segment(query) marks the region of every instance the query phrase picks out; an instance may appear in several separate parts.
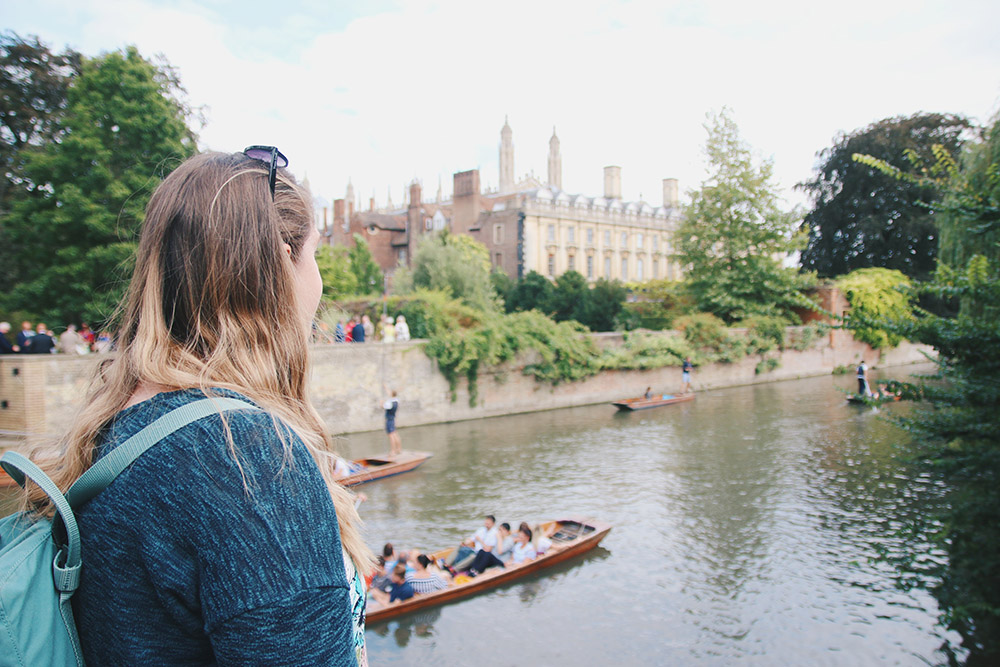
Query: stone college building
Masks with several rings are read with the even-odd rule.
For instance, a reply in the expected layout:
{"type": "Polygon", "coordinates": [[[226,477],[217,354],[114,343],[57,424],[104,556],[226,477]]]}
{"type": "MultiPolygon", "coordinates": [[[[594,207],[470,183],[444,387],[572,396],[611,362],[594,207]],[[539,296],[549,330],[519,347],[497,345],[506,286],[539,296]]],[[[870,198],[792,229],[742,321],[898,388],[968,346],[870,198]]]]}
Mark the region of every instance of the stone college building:
{"type": "Polygon", "coordinates": [[[645,202],[623,202],[621,198],[621,169],[617,166],[604,167],[604,196],[570,194],[562,190],[560,143],[554,131],[549,143],[548,178],[544,184],[531,175],[515,181],[512,131],[505,119],[499,149],[500,182],[497,191],[482,192],[478,170],[454,173],[452,200],[442,200],[440,184],[435,201],[424,201],[420,183],[411,183],[407,201],[400,207],[375,208],[373,197],[367,211],[358,210],[352,185],[348,184],[346,198],[334,200],[332,219],[328,223],[324,209],[320,225],[328,244],[353,246],[355,233],[366,239],[376,261],[389,276],[399,266],[408,265],[422,236],[445,229],[473,237],[489,249],[492,264],[517,280],[533,270],[552,279],[571,269],[579,272],[591,282],[601,278],[631,281],[681,277],[680,267],[671,256],[673,234],[680,220],[677,179],[663,179],[663,205],[655,207],[645,202]]]}

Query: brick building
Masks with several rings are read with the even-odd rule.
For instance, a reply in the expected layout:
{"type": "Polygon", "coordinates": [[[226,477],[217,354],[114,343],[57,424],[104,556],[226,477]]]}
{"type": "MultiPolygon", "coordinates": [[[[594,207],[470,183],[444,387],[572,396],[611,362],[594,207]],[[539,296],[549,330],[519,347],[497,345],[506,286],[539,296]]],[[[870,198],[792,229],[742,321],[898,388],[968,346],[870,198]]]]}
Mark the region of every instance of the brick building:
{"type": "Polygon", "coordinates": [[[674,178],[663,180],[663,204],[657,208],[645,202],[622,202],[620,167],[606,166],[604,196],[573,195],[561,189],[561,158],[555,130],[549,142],[548,177],[546,184],[529,175],[518,181],[514,181],[512,132],[506,120],[501,134],[499,190],[483,193],[478,170],[458,172],[453,175],[453,197],[443,201],[440,195],[433,201],[424,201],[420,183],[411,183],[405,205],[376,210],[373,198],[367,210],[356,212],[352,186],[348,186],[347,198],[334,200],[332,220],[324,224],[325,238],[332,244],[353,245],[356,232],[368,242],[376,261],[389,276],[399,266],[409,264],[421,236],[448,228],[453,233],[470,235],[488,248],[492,263],[517,280],[533,270],[553,278],[568,270],[577,270],[590,281],[603,278],[631,281],[681,277],[681,268],[672,260],[673,234],[679,221],[678,184],[674,178]]]}

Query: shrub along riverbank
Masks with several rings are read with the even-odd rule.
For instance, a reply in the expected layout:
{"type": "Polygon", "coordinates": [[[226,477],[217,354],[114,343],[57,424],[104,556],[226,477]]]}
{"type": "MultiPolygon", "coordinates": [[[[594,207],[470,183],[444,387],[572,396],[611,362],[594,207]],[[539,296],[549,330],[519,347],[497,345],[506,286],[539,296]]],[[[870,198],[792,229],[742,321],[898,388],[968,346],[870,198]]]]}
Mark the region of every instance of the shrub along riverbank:
{"type": "Polygon", "coordinates": [[[603,351],[596,345],[583,326],[571,320],[558,322],[537,311],[507,313],[473,308],[441,292],[419,290],[410,295],[389,297],[381,301],[369,300],[340,305],[340,309],[328,309],[322,318],[333,328],[338,320],[345,321],[348,313],[356,315],[364,313],[377,322],[384,311],[394,317],[404,315],[413,338],[428,339],[423,351],[433,359],[450,384],[453,400],[459,379],[464,377],[468,380],[470,405],[474,405],[478,397],[477,380],[480,372],[501,365],[528,349],[536,354],[523,371],[538,381],[554,385],[584,379],[604,370],[652,369],[680,365],[686,356],[697,366],[717,362],[735,362],[751,356],[759,357],[758,373],[774,370],[778,362],[773,353],[787,348],[804,350],[827,326],[819,324],[803,327],[794,341],[786,339],[786,321],[776,317],[759,316],[743,322],[744,327],[728,328],[720,318],[704,313],[681,317],[674,323],[681,336],[653,336],[641,330],[626,332],[624,346],[603,351]]]}

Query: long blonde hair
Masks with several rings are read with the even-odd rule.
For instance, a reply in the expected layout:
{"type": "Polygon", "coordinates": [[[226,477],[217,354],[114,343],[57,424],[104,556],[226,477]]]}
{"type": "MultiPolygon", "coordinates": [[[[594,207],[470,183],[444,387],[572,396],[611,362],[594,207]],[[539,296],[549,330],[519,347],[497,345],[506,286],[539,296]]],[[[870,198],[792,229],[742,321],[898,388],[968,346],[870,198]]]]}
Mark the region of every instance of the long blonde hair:
{"type": "MultiPolygon", "coordinates": [[[[325,479],[336,510],[343,547],[362,573],[370,571],[374,558],[363,540],[353,494],[336,483],[333,475],[334,455],[329,433],[307,395],[308,346],[294,287],[294,267],[314,223],[310,196],[285,170],[279,170],[273,200],[268,184],[266,165],[240,154],[204,153],[185,161],[159,185],[148,205],[127,297],[121,307],[117,356],[103,367],[82,411],[63,441],[64,456],[49,474],[64,492],[95,461],[95,446],[102,429],[127,403],[141,382],[170,388],[231,389],[248,396],[293,429],[306,445],[325,479]],[[283,244],[291,247],[290,257],[283,244]]],[[[52,511],[38,490],[28,499],[36,508],[52,511]]],[[[238,448],[230,436],[230,447],[239,464],[238,448]]],[[[285,460],[290,461],[290,443],[285,442],[285,460]]]]}

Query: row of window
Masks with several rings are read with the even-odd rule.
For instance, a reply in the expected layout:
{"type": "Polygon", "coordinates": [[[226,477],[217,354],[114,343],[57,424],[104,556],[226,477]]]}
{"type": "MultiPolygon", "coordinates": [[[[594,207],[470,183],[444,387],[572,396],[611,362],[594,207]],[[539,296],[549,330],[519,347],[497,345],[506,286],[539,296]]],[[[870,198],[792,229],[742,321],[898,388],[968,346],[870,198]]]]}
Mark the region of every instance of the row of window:
{"type": "MultiPolygon", "coordinates": [[[[621,262],[619,279],[624,281],[631,280],[642,281],[648,279],[660,279],[661,261],[655,257],[651,261],[651,276],[645,276],[645,260],[641,257],[636,258],[634,275],[630,275],[628,257],[621,257],[621,262]]],[[[585,266],[584,275],[590,280],[595,279],[595,256],[587,255],[585,259],[585,266]]],[[[554,254],[549,254],[547,270],[550,277],[556,277],[556,259],[554,254]]],[[[603,273],[602,277],[611,278],[612,257],[604,257],[603,273]]],[[[569,255],[567,261],[567,271],[578,271],[575,255],[569,255]]],[[[498,252],[498,264],[500,256],[498,252]]]]}
{"type": "MultiPolygon", "coordinates": [[[[567,244],[576,244],[576,227],[566,227],[567,244]]],[[[635,248],[639,250],[644,249],[645,239],[644,233],[635,233],[635,248]]],[[[585,232],[587,246],[594,246],[594,228],[587,228],[585,232]]],[[[611,247],[612,235],[611,230],[604,230],[603,235],[603,247],[611,247]]],[[[556,227],[553,223],[548,228],[548,242],[556,244],[556,227]]],[[[652,244],[652,250],[657,253],[660,249],[660,236],[651,234],[652,244]]],[[[621,232],[619,247],[628,248],[629,232],[621,232]]],[[[495,242],[502,242],[502,230],[494,230],[495,242]],[[501,240],[497,241],[498,235],[501,240]]],[[[669,251],[669,244],[665,242],[666,250],[669,251]]]]}

